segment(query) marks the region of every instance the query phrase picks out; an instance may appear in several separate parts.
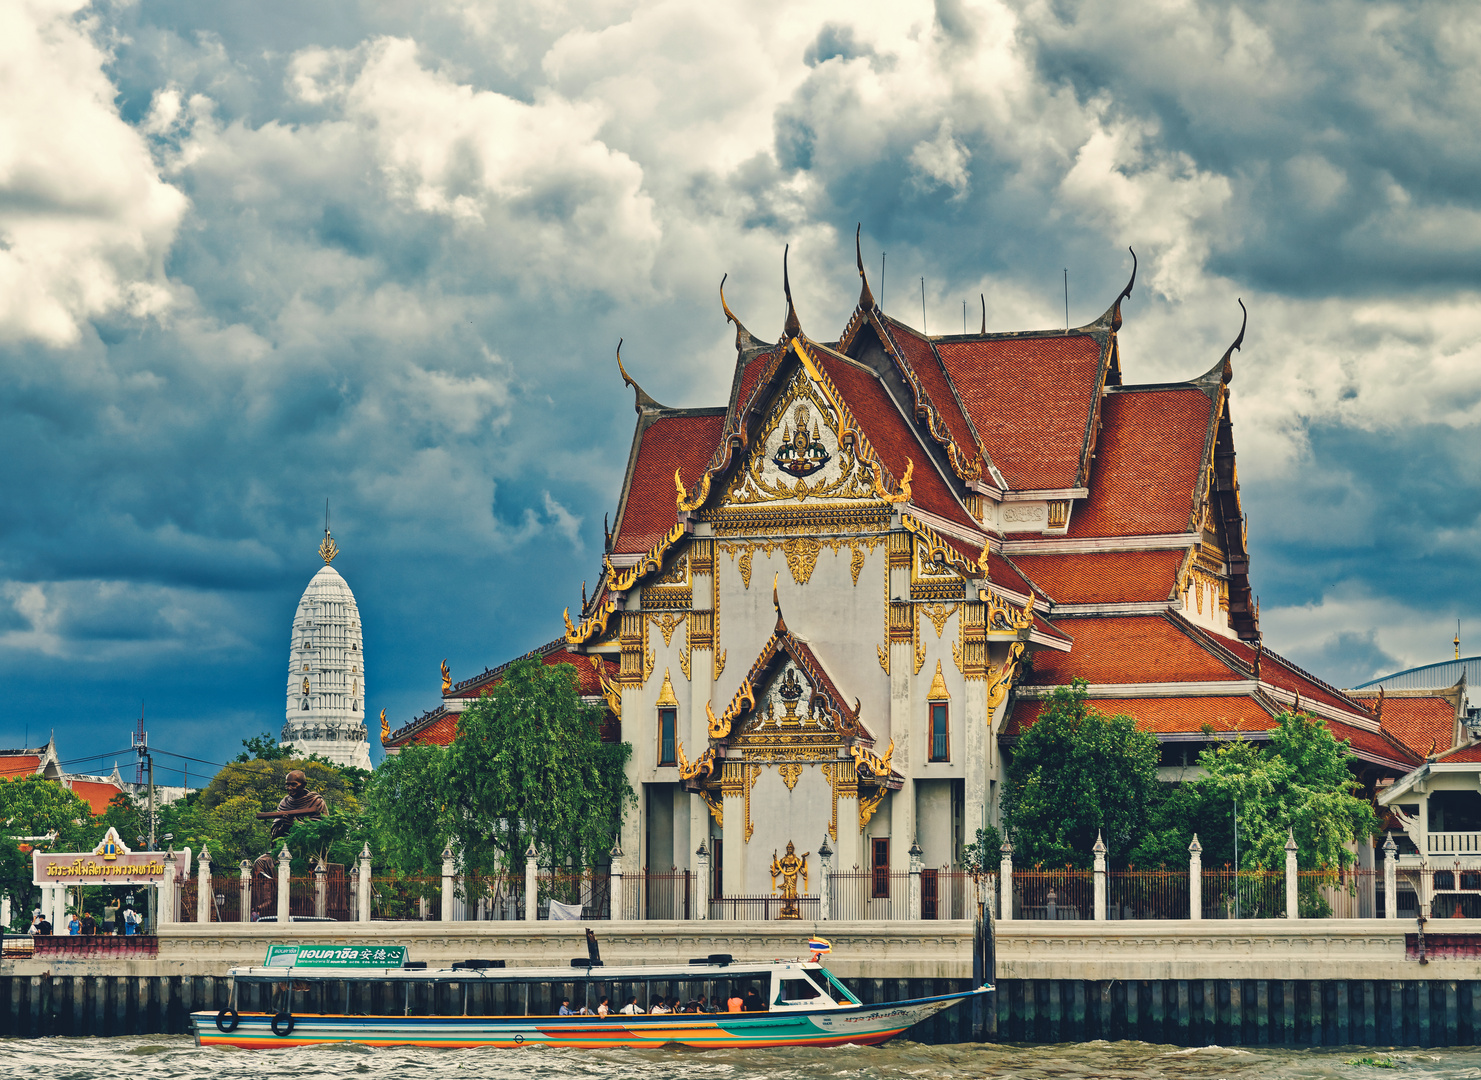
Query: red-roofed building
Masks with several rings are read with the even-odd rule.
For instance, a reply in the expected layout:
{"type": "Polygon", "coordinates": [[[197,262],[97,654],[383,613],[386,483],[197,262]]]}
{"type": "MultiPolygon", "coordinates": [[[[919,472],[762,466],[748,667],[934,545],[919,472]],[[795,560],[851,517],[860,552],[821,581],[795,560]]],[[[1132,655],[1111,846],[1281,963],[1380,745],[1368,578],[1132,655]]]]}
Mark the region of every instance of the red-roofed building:
{"type": "MultiPolygon", "coordinates": [[[[1118,334],[1130,284],[1097,321],[1063,330],[929,336],[878,309],[859,260],[861,296],[837,340],[810,336],[790,301],[780,338],[763,342],[723,307],[737,334],[729,401],[705,409],[660,406],[620,369],[634,396],[637,422],[595,591],[565,612],[565,635],[534,652],[545,663],[573,663],[584,696],[607,707],[610,726],[634,747],[628,777],[641,798],[619,834],[630,867],[695,869],[701,842],[717,872],[711,894],[754,895],[768,890],[771,851],[828,837],[837,864],[904,871],[917,841],[927,866],[950,865],[980,823],[996,822],[1004,761],[1057,687],[1084,678],[1097,709],[1129,715],[1163,742],[1168,779],[1184,776],[1197,749],[1212,738],[1266,738],[1282,712],[1298,705],[1319,715],[1349,744],[1355,773],[1374,784],[1404,774],[1419,761],[1411,738],[1396,736],[1370,707],[1265,648],[1251,592],[1230,407],[1234,347],[1186,382],[1137,386],[1124,381],[1118,334]]],[[[384,737],[386,748],[455,739],[457,714],[500,678],[501,667],[445,688],[437,707],[384,737]]]]}

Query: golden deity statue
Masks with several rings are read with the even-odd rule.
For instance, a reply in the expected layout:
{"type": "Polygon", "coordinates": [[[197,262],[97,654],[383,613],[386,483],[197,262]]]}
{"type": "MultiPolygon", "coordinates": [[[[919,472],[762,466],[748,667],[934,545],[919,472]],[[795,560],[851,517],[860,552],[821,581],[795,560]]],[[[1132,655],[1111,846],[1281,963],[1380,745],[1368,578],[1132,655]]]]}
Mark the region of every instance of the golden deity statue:
{"type": "Polygon", "coordinates": [[[773,894],[777,893],[777,879],[781,878],[781,896],[784,901],[778,919],[800,919],[797,882],[798,875],[802,877],[804,891],[808,886],[808,874],[806,862],[810,852],[805,853],[800,857],[796,855],[794,843],[789,840],[786,847],[786,854],[778,859],[775,849],[770,867],[772,882],[773,894]]]}

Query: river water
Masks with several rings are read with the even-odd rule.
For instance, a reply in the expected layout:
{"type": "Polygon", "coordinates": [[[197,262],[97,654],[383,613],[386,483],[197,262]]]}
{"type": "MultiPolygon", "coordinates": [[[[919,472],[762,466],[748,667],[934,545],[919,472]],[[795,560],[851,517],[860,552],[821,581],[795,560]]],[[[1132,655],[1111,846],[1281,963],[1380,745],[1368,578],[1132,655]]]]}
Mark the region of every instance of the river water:
{"type": "Polygon", "coordinates": [[[975,1045],[929,1046],[898,1040],[881,1048],[802,1049],[731,1051],[432,1050],[318,1046],[266,1051],[197,1048],[189,1037],[144,1036],[109,1038],[64,1038],[0,1041],[0,1077],[54,1080],[197,1080],[315,1080],[319,1078],[421,1080],[770,1080],[900,1080],[988,1078],[1124,1078],[1128,1080],[1184,1080],[1344,1078],[1371,1080],[1403,1076],[1405,1080],[1481,1078],[1481,1050],[1470,1048],[1424,1050],[1356,1048],[1299,1050],[1208,1047],[1188,1049],[1131,1042],[1037,1046],[975,1045]]]}

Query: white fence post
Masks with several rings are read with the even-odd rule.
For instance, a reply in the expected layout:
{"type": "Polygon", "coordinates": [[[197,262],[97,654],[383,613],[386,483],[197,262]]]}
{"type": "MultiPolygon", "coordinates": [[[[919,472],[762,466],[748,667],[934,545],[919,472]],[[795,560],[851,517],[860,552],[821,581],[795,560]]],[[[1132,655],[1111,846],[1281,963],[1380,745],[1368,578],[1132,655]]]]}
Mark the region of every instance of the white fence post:
{"type": "Polygon", "coordinates": [[[820,866],[819,884],[820,906],[820,920],[831,920],[832,885],[832,860],[833,852],[828,842],[828,838],[825,834],[818,850],[820,866]]]}
{"type": "Polygon", "coordinates": [[[699,847],[696,851],[699,880],[696,884],[697,901],[695,918],[699,920],[708,920],[710,879],[709,866],[709,854],[706,841],[702,839],[699,847]]]}
{"type": "Polygon", "coordinates": [[[610,854],[609,901],[610,917],[611,921],[621,921],[627,918],[624,907],[625,897],[623,883],[623,853],[619,842],[615,842],[610,854]]]}
{"type": "Polygon", "coordinates": [[[1297,845],[1294,839],[1293,827],[1288,827],[1288,840],[1285,846],[1286,856],[1285,868],[1286,916],[1289,920],[1298,918],[1298,884],[1297,845]]]}
{"type": "Polygon", "coordinates": [[[441,878],[441,902],[440,921],[445,922],[453,921],[454,886],[454,857],[449,843],[445,847],[442,855],[441,878]]]}
{"type": "Polygon", "coordinates": [[[909,872],[908,919],[918,921],[922,918],[921,876],[923,852],[916,839],[909,850],[909,872]]]}
{"type": "Polygon", "coordinates": [[[526,850],[525,883],[525,920],[532,923],[538,920],[537,871],[537,861],[538,855],[532,840],[526,850]]]}
{"type": "Polygon", "coordinates": [[[1100,832],[1098,830],[1097,840],[1093,848],[1094,861],[1093,868],[1093,921],[1107,921],[1107,871],[1106,857],[1107,849],[1100,832]]]}
{"type": "Polygon", "coordinates": [[[1397,846],[1390,831],[1383,846],[1384,863],[1385,919],[1398,919],[1397,890],[1397,846]]]}
{"type": "Polygon", "coordinates": [[[248,923],[252,921],[252,895],[251,891],[252,879],[252,865],[247,859],[242,859],[239,864],[239,922],[248,923]]]}
{"type": "Polygon", "coordinates": [[[313,874],[315,886],[315,916],[322,918],[327,916],[327,864],[319,860],[314,860],[313,874]]]}
{"type": "Polygon", "coordinates": [[[196,923],[209,923],[211,919],[212,886],[211,877],[211,859],[208,843],[202,849],[197,861],[198,868],[197,881],[197,902],[196,923]]]}
{"type": "Polygon", "coordinates": [[[1197,921],[1202,919],[1201,884],[1201,855],[1202,847],[1195,832],[1189,847],[1189,858],[1190,920],[1197,921]]]}
{"type": "Polygon", "coordinates": [[[1013,917],[1013,863],[1012,859],[1013,849],[1011,842],[1005,839],[1000,849],[1001,857],[999,879],[999,901],[1000,911],[998,917],[999,921],[1004,922],[1012,921],[1013,917]]]}
{"type": "Polygon", "coordinates": [[[370,922],[372,917],[372,864],[368,842],[363,845],[359,858],[359,874],[357,904],[357,916],[359,922],[370,922]]]}
{"type": "Polygon", "coordinates": [[[176,905],[176,869],[177,859],[172,846],[167,851],[163,859],[164,871],[164,880],[160,887],[156,915],[157,926],[175,922],[176,905]]]}
{"type": "Polygon", "coordinates": [[[292,857],[289,848],[285,845],[280,851],[278,858],[278,875],[277,920],[280,925],[291,921],[291,863],[292,857]]]}

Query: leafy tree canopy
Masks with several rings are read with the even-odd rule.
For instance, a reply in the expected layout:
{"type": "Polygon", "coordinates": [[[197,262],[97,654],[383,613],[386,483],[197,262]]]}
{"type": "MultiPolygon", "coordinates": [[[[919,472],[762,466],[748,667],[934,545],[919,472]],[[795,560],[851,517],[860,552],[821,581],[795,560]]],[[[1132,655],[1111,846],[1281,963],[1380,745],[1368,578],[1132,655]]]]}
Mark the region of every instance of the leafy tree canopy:
{"type": "Polygon", "coordinates": [[[85,801],[59,783],[34,774],[0,782],[0,821],[8,834],[16,836],[38,836],[52,832],[58,833],[57,850],[79,850],[91,835],[92,811],[85,801]]]}
{"type": "Polygon", "coordinates": [[[624,776],[630,745],[602,743],[599,732],[602,710],[581,702],[572,665],[547,666],[531,658],[511,666],[501,683],[459,716],[457,737],[448,749],[409,747],[381,767],[370,788],[371,815],[389,861],[409,873],[434,873],[443,845],[451,841],[464,871],[480,874],[521,872],[527,847],[533,843],[545,865],[594,866],[603,860],[612,846],[624,811],[637,800],[624,776]]]}
{"type": "Polygon", "coordinates": [[[1146,828],[1148,808],[1158,793],[1157,768],[1160,750],[1154,734],[1139,730],[1128,716],[1107,717],[1087,705],[1085,681],[1077,679],[1070,685],[1055,688],[1038,720],[1020,737],[1009,766],[1004,795],[1004,816],[1018,865],[1072,866],[1087,868],[1093,864],[1092,850],[1098,834],[1104,838],[1110,860],[1122,865],[1146,828]]]}

